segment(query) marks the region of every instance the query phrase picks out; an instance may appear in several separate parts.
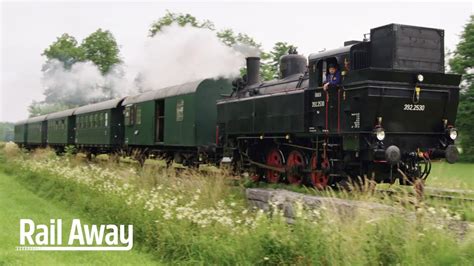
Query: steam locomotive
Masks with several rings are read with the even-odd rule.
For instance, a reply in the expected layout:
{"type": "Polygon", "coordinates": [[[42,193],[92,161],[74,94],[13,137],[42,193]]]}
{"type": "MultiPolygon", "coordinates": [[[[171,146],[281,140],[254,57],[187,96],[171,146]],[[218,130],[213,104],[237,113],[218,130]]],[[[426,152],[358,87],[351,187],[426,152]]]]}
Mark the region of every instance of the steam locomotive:
{"type": "Polygon", "coordinates": [[[444,73],[444,30],[395,24],[390,24],[370,30],[370,40],[345,42],[342,48],[309,55],[308,59],[295,53],[284,55],[280,62],[280,79],[262,82],[259,77],[260,61],[258,57],[247,58],[247,72],[245,76],[231,81],[224,79],[208,79],[157,90],[22,121],[15,126],[15,141],[28,148],[47,145],[60,149],[71,144],[89,153],[127,151],[139,151],[141,160],[152,155],[189,165],[204,163],[230,164],[236,172],[249,172],[254,180],[265,180],[272,183],[287,182],[294,184],[310,184],[320,189],[363,177],[379,182],[409,184],[429,176],[432,160],[441,159],[453,164],[458,158],[458,151],[454,143],[458,135],[455,124],[459,94],[460,76],[444,73]],[[329,65],[335,65],[343,75],[342,83],[323,89],[329,65]]]}

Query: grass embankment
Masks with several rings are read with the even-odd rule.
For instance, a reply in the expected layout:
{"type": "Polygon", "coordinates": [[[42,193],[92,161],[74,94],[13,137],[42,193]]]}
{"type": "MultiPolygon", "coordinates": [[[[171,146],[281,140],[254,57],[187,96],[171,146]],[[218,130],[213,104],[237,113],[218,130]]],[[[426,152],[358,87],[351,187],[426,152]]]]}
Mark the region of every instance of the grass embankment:
{"type": "Polygon", "coordinates": [[[442,162],[436,162],[438,163],[433,163],[433,165],[431,173],[427,180],[427,185],[429,186],[443,188],[461,189],[468,190],[474,190],[474,164],[464,163],[449,164],[442,162]]]}
{"type": "Polygon", "coordinates": [[[449,264],[472,265],[474,261],[474,241],[472,233],[460,240],[440,224],[433,223],[431,218],[424,217],[422,209],[416,221],[406,220],[398,214],[384,215],[369,213],[360,213],[353,217],[342,217],[329,208],[309,212],[297,207],[296,224],[288,225],[280,212],[275,210],[268,215],[259,211],[246,209],[242,185],[229,185],[228,176],[217,173],[203,174],[187,170],[176,172],[152,165],[140,169],[130,166],[88,164],[69,157],[56,157],[52,152],[44,151],[27,154],[16,151],[5,151],[9,156],[0,164],[4,171],[15,176],[17,181],[43,199],[68,204],[71,210],[83,214],[93,223],[134,224],[136,249],[150,252],[160,261],[168,263],[201,264],[266,264],[367,265],[393,264],[416,265],[444,265],[449,264]]]}
{"type": "Polygon", "coordinates": [[[81,219],[83,223],[88,223],[87,219],[82,219],[84,214],[69,210],[67,202],[61,203],[54,200],[45,199],[33,193],[18,183],[15,175],[8,175],[0,171],[0,208],[1,212],[0,219],[0,265],[53,265],[76,264],[105,265],[133,264],[148,265],[156,264],[151,255],[136,251],[128,252],[38,252],[16,251],[16,246],[19,246],[19,223],[20,219],[31,219],[38,223],[49,224],[50,219],[60,218],[65,221],[64,228],[68,227],[73,219],[77,218],[81,219]]]}

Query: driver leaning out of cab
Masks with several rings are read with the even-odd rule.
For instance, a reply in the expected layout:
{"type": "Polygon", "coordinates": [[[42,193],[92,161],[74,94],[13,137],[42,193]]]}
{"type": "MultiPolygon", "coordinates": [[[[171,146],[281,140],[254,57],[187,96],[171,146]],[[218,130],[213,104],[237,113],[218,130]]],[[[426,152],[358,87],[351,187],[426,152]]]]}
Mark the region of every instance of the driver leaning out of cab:
{"type": "Polygon", "coordinates": [[[323,84],[323,89],[326,90],[328,89],[330,85],[339,85],[341,82],[341,74],[339,70],[337,69],[335,64],[329,64],[329,68],[328,66],[329,71],[326,75],[326,81],[324,85],[323,84]]]}

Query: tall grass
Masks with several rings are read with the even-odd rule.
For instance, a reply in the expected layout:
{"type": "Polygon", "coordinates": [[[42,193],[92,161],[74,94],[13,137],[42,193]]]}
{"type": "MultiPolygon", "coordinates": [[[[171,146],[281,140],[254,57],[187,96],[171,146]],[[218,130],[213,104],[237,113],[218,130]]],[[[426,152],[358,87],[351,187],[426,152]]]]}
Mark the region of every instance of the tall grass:
{"type": "Polygon", "coordinates": [[[216,172],[201,173],[196,171],[167,169],[151,163],[143,169],[128,165],[123,166],[110,162],[94,164],[72,157],[57,157],[51,151],[37,151],[27,155],[21,152],[8,154],[4,148],[0,155],[0,164],[5,171],[18,177],[19,182],[38,195],[62,203],[79,210],[96,223],[134,224],[135,241],[141,249],[146,250],[161,260],[171,263],[194,264],[246,264],[359,265],[401,264],[412,265],[444,265],[449,264],[472,265],[474,261],[474,237],[471,233],[460,239],[441,224],[432,222],[427,216],[419,215],[417,220],[411,220],[398,213],[388,214],[361,212],[349,217],[340,215],[328,206],[318,210],[305,210],[301,204],[296,204],[296,218],[294,224],[289,224],[281,212],[275,208],[270,214],[247,208],[244,196],[244,187],[230,182],[229,176],[216,172]]]}

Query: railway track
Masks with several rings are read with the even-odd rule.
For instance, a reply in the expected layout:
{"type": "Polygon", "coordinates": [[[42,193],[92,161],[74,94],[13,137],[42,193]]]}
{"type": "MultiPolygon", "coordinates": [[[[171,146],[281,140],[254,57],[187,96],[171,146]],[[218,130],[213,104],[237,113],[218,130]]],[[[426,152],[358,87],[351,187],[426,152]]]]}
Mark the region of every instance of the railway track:
{"type": "MultiPolygon", "coordinates": [[[[470,190],[446,189],[442,189],[430,187],[425,187],[425,192],[423,196],[426,198],[439,199],[444,200],[455,201],[474,202],[474,191],[470,190]]],[[[376,192],[381,193],[387,194],[391,196],[397,194],[407,194],[415,196],[415,192],[406,190],[384,189],[376,189],[376,192]]]]}

